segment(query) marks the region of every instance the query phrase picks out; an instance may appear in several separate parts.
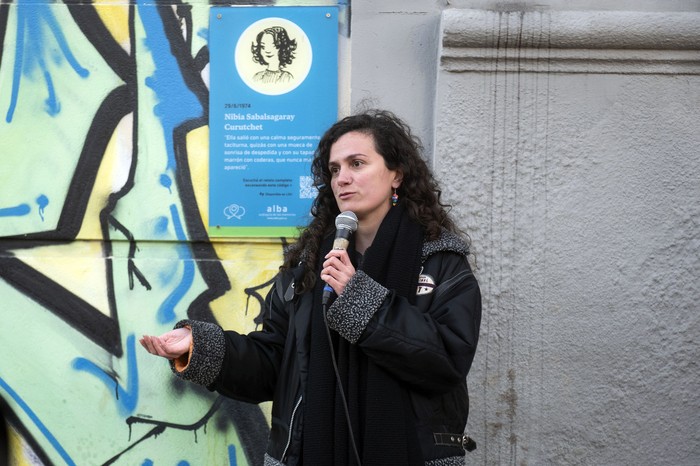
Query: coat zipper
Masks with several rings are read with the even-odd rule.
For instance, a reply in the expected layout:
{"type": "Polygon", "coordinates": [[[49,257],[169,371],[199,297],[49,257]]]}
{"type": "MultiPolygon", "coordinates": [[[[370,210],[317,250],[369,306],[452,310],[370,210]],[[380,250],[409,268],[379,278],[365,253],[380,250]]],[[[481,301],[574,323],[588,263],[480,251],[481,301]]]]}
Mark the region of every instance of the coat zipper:
{"type": "Polygon", "coordinates": [[[289,424],[288,440],[281,456],[281,460],[283,463],[286,459],[287,452],[290,446],[295,416],[298,409],[302,401],[303,397],[300,397],[295,406],[292,413],[289,424]]]}
{"type": "Polygon", "coordinates": [[[474,274],[470,271],[464,271],[443,283],[442,282],[441,286],[436,289],[435,300],[441,295],[450,290],[453,286],[455,282],[468,278],[474,274]]]}

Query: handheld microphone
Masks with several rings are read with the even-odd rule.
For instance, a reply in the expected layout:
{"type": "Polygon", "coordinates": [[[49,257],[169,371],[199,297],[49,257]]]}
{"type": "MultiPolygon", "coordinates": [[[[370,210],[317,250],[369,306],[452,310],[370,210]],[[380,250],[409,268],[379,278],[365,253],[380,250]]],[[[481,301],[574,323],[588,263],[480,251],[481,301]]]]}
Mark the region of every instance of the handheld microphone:
{"type": "MultiPolygon", "coordinates": [[[[340,213],[335,219],[336,233],[333,245],[333,249],[347,250],[351,235],[358,229],[358,220],[356,215],[351,211],[347,211],[340,213]]],[[[325,307],[334,291],[330,285],[324,285],[322,303],[325,307]]]]}

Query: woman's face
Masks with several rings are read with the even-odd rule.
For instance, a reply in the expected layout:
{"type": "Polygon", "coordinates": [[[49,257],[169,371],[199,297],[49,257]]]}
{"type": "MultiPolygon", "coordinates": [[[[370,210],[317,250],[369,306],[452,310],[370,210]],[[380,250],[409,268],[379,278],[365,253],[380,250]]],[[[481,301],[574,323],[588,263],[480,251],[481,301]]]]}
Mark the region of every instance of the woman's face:
{"type": "Polygon", "coordinates": [[[268,63],[274,62],[278,59],[278,55],[279,51],[274,42],[274,37],[270,34],[266,33],[261,37],[260,44],[260,53],[265,61],[268,63]]]}
{"type": "Polygon", "coordinates": [[[358,132],[349,132],[342,136],[331,146],[329,162],[329,168],[331,175],[331,185],[338,207],[341,212],[350,210],[357,215],[361,229],[363,226],[377,228],[388,211],[391,207],[390,198],[394,188],[398,188],[401,183],[401,177],[399,171],[387,169],[383,156],[376,151],[373,136],[358,132]]]}

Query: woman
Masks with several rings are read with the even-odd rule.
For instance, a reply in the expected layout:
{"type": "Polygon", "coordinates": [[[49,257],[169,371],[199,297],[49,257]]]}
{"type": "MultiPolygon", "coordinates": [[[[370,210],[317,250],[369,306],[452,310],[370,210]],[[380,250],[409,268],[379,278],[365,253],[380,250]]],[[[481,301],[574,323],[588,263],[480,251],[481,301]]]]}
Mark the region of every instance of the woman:
{"type": "Polygon", "coordinates": [[[331,127],[321,139],[311,168],[319,190],[312,212],[314,218],[287,253],[278,278],[267,297],[263,329],[244,336],[211,323],[184,321],[161,337],[144,336],[141,342],[149,352],[171,359],[175,373],[233,398],[256,403],[273,399],[271,432],[264,465],[464,465],[464,449],[474,449],[470,439],[463,435],[468,413],[467,376],[477,344],[481,314],[480,290],[468,263],[468,243],[462,239],[440,200],[441,191],[420,154],[420,146],[408,127],[390,112],[374,111],[345,118],[331,127]],[[332,249],[335,217],[341,212],[353,211],[360,222],[347,250],[332,249]],[[329,306],[321,300],[326,282],[338,296],[329,306]]]}

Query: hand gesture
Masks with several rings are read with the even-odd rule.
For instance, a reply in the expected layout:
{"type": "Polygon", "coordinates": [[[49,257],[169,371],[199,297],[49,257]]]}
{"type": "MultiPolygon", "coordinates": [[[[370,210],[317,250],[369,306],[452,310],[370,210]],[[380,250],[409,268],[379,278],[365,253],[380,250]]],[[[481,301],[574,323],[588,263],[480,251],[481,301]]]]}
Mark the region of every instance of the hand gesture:
{"type": "Polygon", "coordinates": [[[169,359],[175,359],[189,352],[192,340],[191,330],[184,326],[183,328],[175,329],[160,336],[153,336],[145,335],[139,340],[141,344],[149,353],[169,359]]]}

